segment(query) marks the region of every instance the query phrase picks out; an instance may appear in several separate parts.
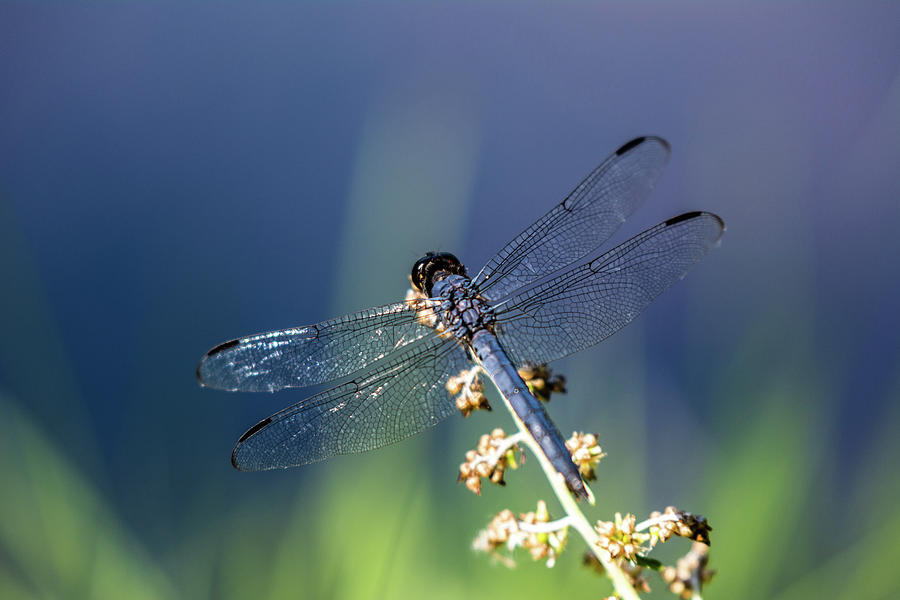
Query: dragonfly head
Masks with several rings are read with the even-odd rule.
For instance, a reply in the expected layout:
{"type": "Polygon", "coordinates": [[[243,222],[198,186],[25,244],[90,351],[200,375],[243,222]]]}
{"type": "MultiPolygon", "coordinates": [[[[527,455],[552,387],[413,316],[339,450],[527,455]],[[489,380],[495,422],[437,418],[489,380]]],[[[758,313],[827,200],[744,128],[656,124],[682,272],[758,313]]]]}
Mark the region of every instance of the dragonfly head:
{"type": "Polygon", "coordinates": [[[412,268],[411,277],[412,282],[416,289],[427,294],[430,298],[434,282],[444,279],[448,275],[453,274],[467,276],[466,270],[457,257],[450,253],[444,252],[428,252],[425,256],[417,261],[412,268]]]}

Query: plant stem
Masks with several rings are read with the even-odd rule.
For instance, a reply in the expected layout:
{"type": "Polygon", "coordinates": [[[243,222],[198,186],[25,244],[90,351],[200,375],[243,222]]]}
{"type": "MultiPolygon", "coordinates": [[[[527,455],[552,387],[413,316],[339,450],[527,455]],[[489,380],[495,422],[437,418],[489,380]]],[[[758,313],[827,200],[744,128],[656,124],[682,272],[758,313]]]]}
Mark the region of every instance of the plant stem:
{"type": "Polygon", "coordinates": [[[526,444],[536,456],[558,500],[566,513],[571,524],[586,542],[590,550],[603,566],[617,594],[624,600],[641,600],[625,574],[613,561],[605,557],[599,545],[599,536],[578,506],[565,484],[564,478],[553,466],[529,431],[504,397],[504,402],[519,430],[522,442],[526,444]]]}
{"type": "Polygon", "coordinates": [[[568,527],[572,524],[570,518],[568,516],[549,522],[528,523],[521,521],[518,522],[518,527],[523,531],[529,533],[553,533],[558,532],[568,527]]]}
{"type": "Polygon", "coordinates": [[[674,522],[679,520],[679,515],[669,514],[663,514],[657,517],[645,520],[635,525],[635,531],[643,531],[655,525],[665,522],[670,521],[674,522]]]}

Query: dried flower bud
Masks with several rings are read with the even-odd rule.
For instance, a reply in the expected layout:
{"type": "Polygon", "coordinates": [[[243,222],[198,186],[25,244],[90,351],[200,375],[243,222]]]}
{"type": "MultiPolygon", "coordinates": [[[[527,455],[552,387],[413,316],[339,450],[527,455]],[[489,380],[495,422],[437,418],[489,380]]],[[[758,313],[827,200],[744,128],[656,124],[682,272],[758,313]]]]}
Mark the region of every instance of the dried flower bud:
{"type": "Polygon", "coordinates": [[[616,513],[616,525],[620,532],[627,537],[634,533],[636,520],[635,516],[629,513],[622,517],[620,513],[616,513]]]}
{"type": "Polygon", "coordinates": [[[461,371],[458,375],[449,377],[444,387],[454,399],[457,409],[466,417],[476,410],[492,410],[484,392],[484,384],[479,380],[478,376],[482,368],[476,365],[470,369],[461,371]]]}
{"type": "Polygon", "coordinates": [[[518,547],[528,550],[533,560],[546,560],[547,566],[552,567],[559,553],[564,547],[567,535],[568,525],[564,525],[559,529],[537,532],[529,531],[531,525],[550,523],[550,516],[545,502],[539,501],[537,510],[519,515],[519,520],[515,519],[510,511],[505,510],[495,516],[486,529],[480,532],[472,546],[477,550],[495,553],[503,544],[511,551],[518,547]]]}
{"type": "Polygon", "coordinates": [[[446,381],[445,387],[451,396],[455,396],[461,393],[464,383],[463,378],[458,376],[452,376],[446,381]]]}
{"type": "Polygon", "coordinates": [[[473,543],[473,548],[479,551],[490,552],[509,542],[512,537],[519,532],[518,523],[513,513],[510,510],[506,509],[496,515],[491,521],[485,529],[480,532],[473,543]]]}
{"type": "Polygon", "coordinates": [[[599,521],[594,525],[598,535],[598,546],[604,550],[610,559],[615,559],[621,557],[633,562],[637,556],[642,556],[650,550],[650,546],[643,545],[651,539],[651,534],[635,531],[635,515],[627,514],[623,517],[620,513],[616,513],[614,521],[599,521]]]}
{"type": "Polygon", "coordinates": [[[553,393],[565,393],[565,378],[560,375],[552,375],[550,369],[544,364],[535,364],[527,363],[518,368],[518,372],[536,398],[543,401],[548,401],[553,393]]]}
{"type": "Polygon", "coordinates": [[[481,491],[482,479],[487,479],[498,485],[505,485],[504,474],[508,468],[517,469],[515,454],[520,451],[514,439],[508,439],[502,429],[496,428],[489,434],[485,434],[480,437],[476,449],[467,451],[465,457],[465,462],[461,463],[459,469],[459,481],[463,481],[468,489],[475,493],[480,495],[481,491]]]}
{"type": "Polygon", "coordinates": [[[650,516],[652,520],[659,520],[650,529],[651,534],[661,542],[665,542],[673,535],[681,536],[708,545],[710,544],[710,533],[712,529],[705,517],[681,511],[672,506],[668,506],[662,514],[655,510],[650,516]]]}
{"type": "Polygon", "coordinates": [[[474,474],[464,478],[466,488],[468,489],[477,495],[480,495],[481,491],[481,477],[474,474]]]}
{"type": "Polygon", "coordinates": [[[596,479],[595,467],[606,454],[602,450],[598,444],[596,435],[579,432],[573,432],[572,436],[566,442],[566,446],[572,456],[573,461],[578,467],[583,478],[588,481],[596,479]]]}

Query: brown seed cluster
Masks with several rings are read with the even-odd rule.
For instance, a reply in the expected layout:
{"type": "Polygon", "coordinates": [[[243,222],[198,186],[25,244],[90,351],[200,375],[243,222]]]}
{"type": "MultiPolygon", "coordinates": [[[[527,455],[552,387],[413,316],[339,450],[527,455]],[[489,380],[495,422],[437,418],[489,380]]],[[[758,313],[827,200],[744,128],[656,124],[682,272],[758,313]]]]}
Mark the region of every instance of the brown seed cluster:
{"type": "Polygon", "coordinates": [[[588,434],[580,432],[573,432],[573,435],[566,441],[566,445],[572,456],[573,461],[579,469],[581,476],[587,481],[592,481],[596,479],[595,467],[606,454],[603,452],[598,443],[596,434],[588,434]]]}
{"type": "Polygon", "coordinates": [[[694,542],[690,551],[684,556],[678,560],[676,566],[667,566],[662,569],[661,576],[668,585],[671,592],[686,600],[690,599],[696,591],[700,591],[703,585],[709,582],[715,574],[714,570],[707,569],[708,557],[708,546],[700,542],[694,542]]]}
{"type": "MultiPolygon", "coordinates": [[[[510,552],[519,546],[528,550],[533,560],[546,560],[549,567],[553,566],[558,555],[564,547],[567,535],[567,526],[555,530],[535,532],[530,530],[550,522],[550,516],[545,502],[539,500],[536,511],[520,514],[517,520],[511,510],[503,510],[494,517],[486,529],[480,531],[472,546],[477,550],[495,554],[498,549],[505,546],[510,552]]],[[[508,557],[505,562],[511,567],[514,563],[508,557]]]]}
{"type": "Polygon", "coordinates": [[[520,534],[517,520],[512,510],[504,509],[493,518],[485,529],[481,530],[473,543],[473,549],[485,552],[492,552],[507,544],[520,534]]]}
{"type": "Polygon", "coordinates": [[[650,515],[651,519],[658,520],[658,523],[650,527],[650,532],[655,538],[653,542],[657,539],[661,542],[665,542],[673,535],[681,536],[706,545],[710,544],[710,533],[712,529],[705,517],[681,511],[670,505],[662,513],[655,511],[650,515]]]}
{"type": "MultiPolygon", "coordinates": [[[[707,569],[710,526],[704,517],[680,511],[671,506],[662,512],[653,512],[647,521],[637,524],[634,515],[616,513],[614,522],[600,521],[594,526],[599,535],[598,545],[607,559],[615,562],[629,578],[633,587],[639,591],[649,591],[650,587],[644,576],[647,568],[658,571],[672,592],[685,599],[689,598],[713,577],[715,572],[707,569]],[[663,543],[673,536],[679,536],[694,540],[691,551],[679,560],[676,566],[666,566],[645,556],[658,543],[663,543]]],[[[584,564],[602,573],[604,569],[598,559],[585,556],[584,564]]]]}
{"type": "Polygon", "coordinates": [[[704,517],[678,510],[670,505],[664,512],[655,511],[651,514],[649,527],[642,524],[640,531],[636,527],[636,517],[629,513],[624,516],[617,512],[614,521],[598,521],[595,528],[599,535],[599,545],[610,559],[624,558],[633,562],[638,555],[643,556],[658,543],[664,543],[674,535],[685,537],[694,541],[709,545],[710,541],[709,534],[711,528],[704,517]]]}
{"type": "Polygon", "coordinates": [[[484,392],[484,385],[477,376],[482,368],[476,365],[470,369],[461,371],[458,375],[449,377],[445,385],[449,394],[455,397],[455,404],[464,417],[468,417],[474,410],[492,410],[484,392]]]}
{"type": "Polygon", "coordinates": [[[480,496],[481,491],[482,479],[487,479],[498,485],[505,485],[504,474],[507,468],[517,468],[515,457],[519,447],[515,444],[510,444],[503,429],[496,428],[489,434],[482,435],[475,450],[469,450],[466,454],[466,460],[459,466],[459,481],[464,481],[467,488],[480,496]]]}
{"type": "Polygon", "coordinates": [[[561,375],[553,375],[547,364],[531,364],[529,363],[522,366],[518,369],[518,373],[527,384],[532,394],[540,400],[547,402],[553,393],[566,393],[565,381],[565,377],[561,375]]]}
{"type": "Polygon", "coordinates": [[[636,520],[634,515],[629,513],[624,516],[616,512],[614,521],[598,521],[594,528],[599,535],[598,544],[608,560],[623,558],[633,562],[637,555],[646,553],[650,548],[642,545],[650,541],[651,537],[650,533],[640,532],[635,530],[636,520]]]}

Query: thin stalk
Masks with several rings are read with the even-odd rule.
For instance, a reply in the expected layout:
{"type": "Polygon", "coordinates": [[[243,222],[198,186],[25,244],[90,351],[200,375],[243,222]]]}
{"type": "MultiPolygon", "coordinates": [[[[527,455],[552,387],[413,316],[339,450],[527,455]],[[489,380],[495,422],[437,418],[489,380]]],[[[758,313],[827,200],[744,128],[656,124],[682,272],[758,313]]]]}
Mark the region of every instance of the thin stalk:
{"type": "Polygon", "coordinates": [[[568,527],[572,524],[570,518],[568,516],[549,522],[528,523],[521,521],[518,522],[518,526],[523,532],[541,534],[558,532],[568,527]]]}
{"type": "Polygon", "coordinates": [[[643,531],[661,523],[670,521],[674,522],[679,520],[679,516],[672,514],[663,514],[657,517],[647,519],[635,525],[635,531],[643,531]]]}
{"type": "Polygon", "coordinates": [[[564,478],[557,471],[550,462],[532,435],[504,397],[504,402],[518,428],[521,441],[529,447],[537,458],[557,498],[567,515],[570,523],[586,542],[590,550],[603,566],[617,594],[624,600],[641,600],[625,574],[616,564],[605,557],[599,545],[599,536],[578,506],[565,484],[564,478]]]}

